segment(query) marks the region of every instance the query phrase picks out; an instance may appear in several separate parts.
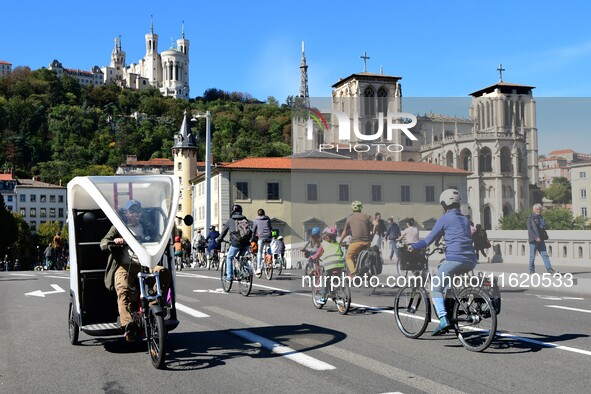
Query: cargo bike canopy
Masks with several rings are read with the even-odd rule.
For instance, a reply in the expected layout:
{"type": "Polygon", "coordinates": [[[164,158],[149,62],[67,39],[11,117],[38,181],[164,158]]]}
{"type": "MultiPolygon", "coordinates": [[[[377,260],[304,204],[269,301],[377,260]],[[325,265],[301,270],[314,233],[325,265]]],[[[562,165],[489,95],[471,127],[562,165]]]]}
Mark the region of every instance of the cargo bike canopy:
{"type": "Polygon", "coordinates": [[[175,221],[179,197],[179,182],[176,177],[165,175],[150,175],[148,176],[99,176],[77,177],[68,183],[68,194],[69,216],[70,220],[81,211],[85,215],[92,216],[92,210],[101,209],[126,242],[137,255],[141,264],[153,269],[158,263],[168,243],[175,221]],[[140,235],[128,226],[127,218],[130,213],[140,216],[142,227],[147,230],[140,235]]]}

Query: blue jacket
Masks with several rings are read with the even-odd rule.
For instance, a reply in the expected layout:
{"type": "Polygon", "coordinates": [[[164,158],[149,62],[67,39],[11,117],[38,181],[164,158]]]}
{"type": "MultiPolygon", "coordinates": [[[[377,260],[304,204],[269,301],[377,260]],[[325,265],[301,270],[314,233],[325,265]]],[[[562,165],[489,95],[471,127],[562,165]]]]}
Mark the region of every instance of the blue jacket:
{"type": "Polygon", "coordinates": [[[425,239],[418,242],[412,245],[413,249],[421,249],[426,247],[442,237],[443,235],[446,245],[446,249],[445,256],[446,260],[467,263],[477,263],[475,252],[473,246],[469,220],[461,214],[459,209],[451,209],[443,214],[437,221],[434,227],[425,239]]]}

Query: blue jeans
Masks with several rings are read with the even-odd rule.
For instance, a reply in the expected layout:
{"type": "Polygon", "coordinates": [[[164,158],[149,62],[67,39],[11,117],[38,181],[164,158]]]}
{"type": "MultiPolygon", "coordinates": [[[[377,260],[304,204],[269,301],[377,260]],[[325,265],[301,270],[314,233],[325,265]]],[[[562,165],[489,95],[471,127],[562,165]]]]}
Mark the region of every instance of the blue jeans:
{"type": "Polygon", "coordinates": [[[257,264],[256,268],[262,270],[261,259],[262,261],[264,251],[263,247],[269,247],[270,245],[271,240],[263,239],[258,239],[258,247],[257,260],[257,264]]]}
{"type": "Polygon", "coordinates": [[[529,270],[532,271],[534,270],[534,263],[536,251],[538,251],[541,256],[544,263],[545,267],[548,271],[552,269],[551,263],[547,252],[545,243],[542,241],[538,243],[534,242],[530,243],[530,251],[529,270]]]}
{"type": "Polygon", "coordinates": [[[396,240],[389,240],[390,247],[391,249],[390,256],[390,260],[392,260],[392,258],[395,254],[398,259],[399,257],[398,249],[396,244],[396,240]]]}
{"type": "Polygon", "coordinates": [[[465,263],[454,261],[444,260],[439,266],[436,275],[431,279],[436,281],[437,286],[433,286],[432,293],[434,306],[438,316],[441,318],[447,315],[443,295],[445,288],[449,287],[449,285],[454,276],[463,274],[473,270],[477,263],[465,263]],[[435,279],[439,277],[439,280],[435,279]]]}
{"type": "Polygon", "coordinates": [[[226,278],[228,279],[232,279],[233,277],[233,260],[235,256],[239,257],[243,255],[246,251],[247,247],[240,247],[230,246],[230,247],[227,253],[226,262],[226,278]]]}

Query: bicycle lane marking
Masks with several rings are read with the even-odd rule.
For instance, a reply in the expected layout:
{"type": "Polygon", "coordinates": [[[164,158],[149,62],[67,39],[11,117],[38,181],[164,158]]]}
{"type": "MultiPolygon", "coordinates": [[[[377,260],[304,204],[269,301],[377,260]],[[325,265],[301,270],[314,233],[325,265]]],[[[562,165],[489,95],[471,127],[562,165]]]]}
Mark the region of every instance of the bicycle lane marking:
{"type": "MultiPolygon", "coordinates": [[[[286,346],[255,334],[247,330],[230,330],[231,333],[253,343],[257,343],[264,348],[272,352],[287,358],[297,363],[314,370],[331,370],[336,369],[336,367],[286,346]]],[[[264,327],[269,325],[265,322],[218,307],[214,306],[207,306],[208,310],[252,327],[264,327]]]]}
{"type": "Polygon", "coordinates": [[[176,302],[175,305],[176,309],[189,315],[198,318],[205,318],[210,317],[210,316],[202,312],[198,311],[183,304],[176,302]]]}

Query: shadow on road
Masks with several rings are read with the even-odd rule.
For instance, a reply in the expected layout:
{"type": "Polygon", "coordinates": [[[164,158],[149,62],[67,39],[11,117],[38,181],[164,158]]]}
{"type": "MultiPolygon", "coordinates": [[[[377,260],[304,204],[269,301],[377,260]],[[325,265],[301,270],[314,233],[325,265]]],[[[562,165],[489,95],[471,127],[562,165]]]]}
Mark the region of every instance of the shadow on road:
{"type": "MultiPolygon", "coordinates": [[[[257,344],[249,343],[235,335],[229,330],[221,330],[219,331],[210,331],[183,333],[169,333],[167,347],[166,369],[179,371],[207,369],[226,364],[228,360],[241,357],[264,358],[281,357],[257,344]]],[[[342,332],[307,324],[252,328],[248,328],[249,332],[303,353],[319,348],[330,346],[345,339],[346,335],[342,332]],[[301,345],[307,343],[310,345],[301,345]]]]}

